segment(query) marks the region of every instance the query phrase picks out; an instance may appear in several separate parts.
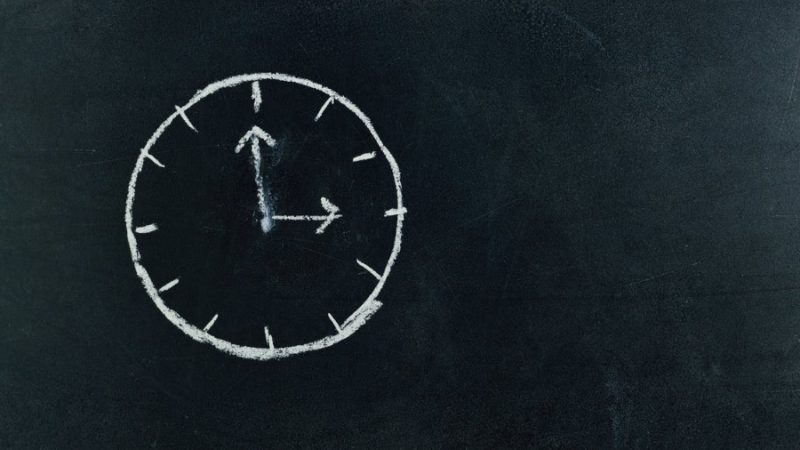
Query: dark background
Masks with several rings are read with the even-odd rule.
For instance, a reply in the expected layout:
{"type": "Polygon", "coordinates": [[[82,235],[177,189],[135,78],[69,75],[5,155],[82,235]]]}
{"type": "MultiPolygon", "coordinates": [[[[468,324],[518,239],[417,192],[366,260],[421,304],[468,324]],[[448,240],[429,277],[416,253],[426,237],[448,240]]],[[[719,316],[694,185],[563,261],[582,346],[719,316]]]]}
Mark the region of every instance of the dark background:
{"type": "Polygon", "coordinates": [[[1,0],[0,5],[0,448],[341,448],[535,447],[542,448],[797,448],[800,443],[800,151],[800,5],[795,1],[382,1],[188,2],[115,1],[105,2],[1,0]],[[381,297],[386,306],[351,338],[327,350],[269,363],[241,360],[192,341],[164,319],[142,289],[130,262],[123,221],[125,190],[139,150],[165,116],[207,83],[239,73],[284,72],[313,79],[347,96],[368,113],[401,167],[409,212],[402,252],[381,297]]]}

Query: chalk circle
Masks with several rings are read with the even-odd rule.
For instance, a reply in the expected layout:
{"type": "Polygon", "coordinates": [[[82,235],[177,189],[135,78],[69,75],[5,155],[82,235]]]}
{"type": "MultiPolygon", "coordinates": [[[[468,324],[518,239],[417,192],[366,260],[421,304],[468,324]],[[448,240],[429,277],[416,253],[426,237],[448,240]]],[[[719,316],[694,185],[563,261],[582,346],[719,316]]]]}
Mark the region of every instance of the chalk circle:
{"type": "Polygon", "coordinates": [[[381,140],[368,117],[354,104],[347,98],[322,85],[307,79],[279,73],[258,73],[234,76],[212,83],[198,92],[184,105],[177,108],[156,130],[143,147],[136,161],[128,186],[125,213],[125,224],[133,265],[146,291],[157,307],[168,320],[188,336],[199,342],[209,344],[225,353],[247,359],[258,360],[270,360],[326,348],[347,338],[364,325],[367,321],[383,304],[376,299],[385,283],[400,250],[402,237],[402,227],[405,214],[397,214],[395,236],[391,253],[376,285],[367,298],[354,313],[347,318],[333,334],[312,342],[286,347],[255,347],[239,345],[214,336],[200,328],[188,322],[179,314],[167,306],[142,263],[133,224],[133,209],[137,179],[144,166],[145,160],[153,157],[148,153],[163,133],[176,118],[184,115],[196,104],[206,97],[223,89],[262,80],[269,80],[290,83],[306,87],[320,92],[352,112],[366,127],[389,164],[392,173],[396,194],[398,211],[404,211],[399,168],[394,157],[381,140]]]}

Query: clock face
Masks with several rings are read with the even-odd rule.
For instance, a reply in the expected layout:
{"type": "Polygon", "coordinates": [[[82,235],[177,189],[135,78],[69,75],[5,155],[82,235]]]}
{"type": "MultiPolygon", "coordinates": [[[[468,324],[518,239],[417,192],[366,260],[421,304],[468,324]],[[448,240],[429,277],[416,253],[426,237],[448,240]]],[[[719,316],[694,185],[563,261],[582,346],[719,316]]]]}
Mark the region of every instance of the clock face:
{"type": "Polygon", "coordinates": [[[128,188],[125,219],[132,261],[148,295],[168,320],[193,339],[239,357],[266,360],[328,347],[354,334],[381,305],[378,297],[400,249],[402,223],[407,212],[402,200],[399,167],[364,113],[345,97],[313,81],[282,74],[264,73],[237,76],[216,82],[197,92],[185,105],[178,105],[149,139],[137,159],[128,188]]]}

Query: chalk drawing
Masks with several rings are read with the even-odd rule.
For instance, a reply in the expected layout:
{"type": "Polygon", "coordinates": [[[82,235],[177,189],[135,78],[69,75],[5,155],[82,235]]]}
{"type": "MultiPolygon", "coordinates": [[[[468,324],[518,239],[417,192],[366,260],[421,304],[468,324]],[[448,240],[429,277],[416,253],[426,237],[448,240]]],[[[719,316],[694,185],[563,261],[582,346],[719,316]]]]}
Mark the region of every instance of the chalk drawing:
{"type": "Polygon", "coordinates": [[[270,349],[274,349],[274,344],[273,339],[269,332],[268,327],[264,327],[265,338],[270,349]]]}
{"type": "Polygon", "coordinates": [[[235,149],[236,154],[240,152],[248,141],[251,145],[251,152],[255,181],[257,188],[258,207],[261,214],[260,224],[263,232],[268,233],[272,227],[272,219],[270,209],[265,191],[261,169],[261,159],[260,142],[263,141],[270,147],[274,147],[277,143],[269,134],[257,126],[253,126],[239,141],[235,149]]]}
{"type": "Polygon", "coordinates": [[[341,333],[342,331],[341,327],[339,324],[333,317],[329,312],[327,315],[329,319],[332,323],[337,331],[337,333],[341,333]]]}
{"type": "Polygon", "coordinates": [[[381,275],[375,270],[363,262],[358,259],[356,259],[356,263],[377,279],[379,280],[381,279],[381,275]]]}
{"type": "Polygon", "coordinates": [[[162,293],[168,291],[179,283],[179,279],[177,277],[160,288],[158,290],[159,293],[162,293]]]}
{"type": "MultiPolygon", "coordinates": [[[[263,360],[276,359],[329,347],[349,337],[365,324],[382,305],[377,298],[384,286],[400,251],[404,218],[408,212],[403,203],[400,170],[394,157],[379,137],[369,118],[350,100],[329,88],[307,79],[279,73],[257,73],[235,76],[212,83],[200,90],[182,106],[175,106],[175,111],[162,122],[140,151],[128,185],[125,207],[125,225],[133,266],[148,295],[166,318],[189,337],[201,343],[206,343],[223,352],[246,359],[263,360]],[[256,114],[262,106],[262,85],[267,82],[280,82],[311,89],[324,95],[325,100],[314,118],[315,123],[331,104],[337,103],[359,119],[372,136],[377,150],[354,157],[353,162],[371,160],[382,154],[390,169],[395,189],[396,205],[383,214],[395,220],[395,233],[390,254],[381,272],[356,259],[357,264],[375,278],[377,282],[365,301],[341,323],[327,314],[336,331],[315,341],[284,347],[276,347],[268,328],[264,327],[265,347],[258,347],[236,344],[209,333],[220,314],[215,314],[203,328],[189,322],[177,312],[169,307],[161,295],[179,284],[179,278],[175,278],[158,289],[144,265],[138,246],[137,235],[149,240],[148,235],[158,229],[156,223],[134,227],[134,208],[137,181],[148,160],[161,169],[165,167],[151,152],[159,138],[177,118],[193,131],[199,133],[188,114],[192,107],[207,97],[223,90],[243,85],[250,87],[253,110],[256,114]]],[[[239,141],[235,147],[236,154],[249,144],[257,188],[262,230],[266,232],[272,226],[269,220],[304,221],[322,222],[315,232],[321,235],[336,219],[341,218],[340,209],[325,197],[319,199],[325,215],[270,215],[271,205],[261,175],[261,142],[272,149],[276,144],[275,139],[259,126],[253,126],[239,141]]],[[[146,223],[152,222],[152,218],[138,218],[146,223]]]]}
{"type": "Polygon", "coordinates": [[[151,155],[147,154],[144,156],[156,165],[161,168],[165,168],[165,165],[158,160],[158,159],[151,155]]]}
{"type": "Polygon", "coordinates": [[[191,129],[196,133],[198,133],[198,130],[196,128],[189,119],[185,112],[184,108],[178,107],[180,106],[175,105],[175,109],[187,126],[191,129]]]}
{"type": "Polygon", "coordinates": [[[272,219],[280,221],[319,221],[323,222],[316,230],[316,234],[322,234],[325,230],[334,220],[342,217],[342,215],[337,213],[339,212],[339,208],[323,196],[321,199],[321,204],[323,208],[328,214],[326,215],[276,215],[272,216],[272,219]]]}
{"type": "Polygon", "coordinates": [[[357,162],[369,160],[375,158],[376,154],[376,152],[372,151],[374,152],[365,153],[357,156],[352,159],[353,162],[357,162]]]}
{"type": "Polygon", "coordinates": [[[393,208],[388,210],[384,213],[384,217],[399,216],[406,214],[407,212],[406,208],[393,208]]]}
{"type": "Polygon", "coordinates": [[[218,314],[215,314],[212,318],[206,325],[203,329],[204,332],[208,332],[215,323],[217,320],[219,316],[218,314]]]}
{"type": "Polygon", "coordinates": [[[328,107],[328,106],[334,102],[335,98],[336,97],[332,96],[325,101],[319,110],[314,119],[315,122],[317,122],[328,107]]]}
{"type": "Polygon", "coordinates": [[[153,223],[148,225],[137,227],[134,231],[139,234],[144,234],[151,233],[158,230],[158,228],[157,224],[153,223]]]}
{"type": "Polygon", "coordinates": [[[253,104],[254,112],[257,113],[259,112],[262,101],[260,86],[259,81],[254,81],[251,86],[252,92],[251,97],[253,100],[253,104]]]}

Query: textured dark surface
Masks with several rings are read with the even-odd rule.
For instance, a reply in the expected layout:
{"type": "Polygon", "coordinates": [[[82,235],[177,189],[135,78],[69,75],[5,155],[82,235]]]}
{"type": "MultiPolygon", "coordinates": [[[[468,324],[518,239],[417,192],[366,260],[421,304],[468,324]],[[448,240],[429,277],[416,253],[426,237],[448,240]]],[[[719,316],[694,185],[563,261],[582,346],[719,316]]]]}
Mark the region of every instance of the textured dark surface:
{"type": "Polygon", "coordinates": [[[800,152],[800,85],[800,6],[797,2],[651,1],[452,1],[218,2],[104,2],[0,0],[0,447],[7,448],[294,448],[538,447],[543,448],[797,448],[800,444],[800,152]],[[127,183],[139,149],[173,107],[210,82],[238,73],[280,71],[314,79],[344,94],[368,113],[401,166],[409,213],[402,253],[381,297],[386,306],[355,336],[330,349],[274,363],[235,359],[189,339],[164,319],[143,291],[132,269],[122,218],[127,183]]]}

